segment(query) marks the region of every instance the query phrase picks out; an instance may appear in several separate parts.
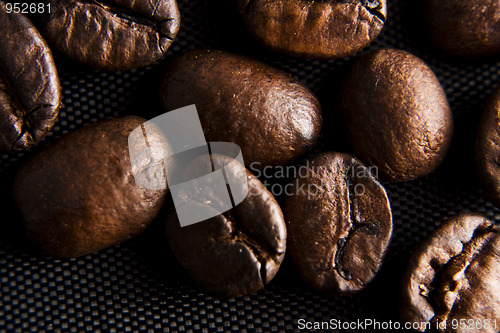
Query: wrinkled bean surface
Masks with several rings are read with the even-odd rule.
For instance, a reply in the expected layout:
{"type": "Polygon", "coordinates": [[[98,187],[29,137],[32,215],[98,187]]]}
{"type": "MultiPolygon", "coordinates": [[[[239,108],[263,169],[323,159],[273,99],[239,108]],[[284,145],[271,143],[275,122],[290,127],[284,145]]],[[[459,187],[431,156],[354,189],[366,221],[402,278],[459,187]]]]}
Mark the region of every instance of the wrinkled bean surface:
{"type": "Polygon", "coordinates": [[[497,325],[500,319],[500,229],[480,215],[467,213],[463,213],[452,218],[445,222],[426,239],[419,246],[412,254],[402,284],[402,298],[400,306],[402,317],[407,322],[431,322],[433,327],[437,327],[439,332],[487,332],[496,333],[498,329],[497,325]],[[470,323],[469,319],[482,325],[455,325],[462,322],[470,323]],[[485,324],[489,322],[489,327],[485,324]]]}
{"type": "Polygon", "coordinates": [[[51,0],[51,14],[45,18],[43,26],[44,33],[50,43],[54,45],[63,53],[76,60],[93,67],[109,70],[125,70],[148,65],[161,57],[171,45],[176,36],[180,26],[180,14],[175,0],[158,0],[154,1],[140,0],[133,1],[127,0],[101,0],[97,1],[83,0],[51,0]]]}
{"type": "Polygon", "coordinates": [[[61,89],[57,72],[52,55],[47,45],[39,33],[29,20],[23,14],[7,13],[5,3],[0,0],[0,44],[2,48],[0,55],[0,150],[6,151],[15,150],[24,150],[41,141],[52,128],[57,118],[61,100],[61,89]]]}
{"type": "Polygon", "coordinates": [[[352,54],[369,44],[382,30],[387,14],[386,0],[332,0],[322,1],[300,0],[238,0],[239,9],[250,33],[261,43],[274,50],[296,56],[310,58],[340,58],[352,54]]]}

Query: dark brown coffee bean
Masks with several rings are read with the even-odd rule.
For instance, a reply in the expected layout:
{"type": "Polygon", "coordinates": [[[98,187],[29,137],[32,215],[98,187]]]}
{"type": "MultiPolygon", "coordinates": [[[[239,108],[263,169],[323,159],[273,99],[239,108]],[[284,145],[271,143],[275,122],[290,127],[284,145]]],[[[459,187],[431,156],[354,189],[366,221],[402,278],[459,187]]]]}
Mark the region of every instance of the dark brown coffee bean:
{"type": "Polygon", "coordinates": [[[351,155],[330,152],[321,154],[307,161],[306,166],[307,172],[302,171],[293,182],[286,201],[285,215],[288,231],[289,251],[303,279],[316,289],[330,293],[342,294],[356,292],[364,288],[374,277],[380,267],[392,234],[392,218],[390,204],[384,189],[365,166],[351,155]]]}
{"type": "Polygon", "coordinates": [[[446,96],[438,80],[430,68],[420,59],[402,50],[385,49],[372,52],[361,57],[355,62],[343,85],[341,101],[341,108],[348,137],[357,155],[367,164],[377,166],[382,176],[393,181],[406,181],[427,175],[437,168],[444,158],[450,145],[453,131],[453,120],[446,96]]]}
{"type": "Polygon", "coordinates": [[[311,58],[340,58],[352,54],[366,46],[379,34],[383,27],[387,13],[386,0],[362,0],[344,1],[332,0],[322,1],[300,0],[238,0],[239,9],[249,31],[259,42],[273,50],[300,57],[311,58]]]}
{"type": "MultiPolygon", "coordinates": [[[[272,195],[258,179],[240,165],[232,164],[226,168],[226,172],[235,174],[241,172],[247,175],[248,183],[248,193],[245,199],[232,209],[205,221],[187,226],[181,228],[176,212],[171,213],[167,220],[166,231],[169,243],[176,257],[189,274],[201,285],[208,290],[224,297],[233,297],[252,293],[261,289],[272,280],[277,272],[284,257],[286,248],[286,229],[281,209],[272,195]]],[[[204,205],[203,201],[195,204],[204,205]]]]}
{"type": "MultiPolygon", "coordinates": [[[[128,239],[142,232],[157,214],[166,194],[166,190],[145,190],[135,185],[134,176],[156,163],[151,157],[155,154],[145,155],[143,162],[136,160],[135,165],[138,170],[133,170],[130,162],[128,137],[132,131],[146,120],[136,117],[126,117],[102,121],[67,134],[42,150],[20,169],[16,177],[14,187],[14,197],[22,217],[28,237],[42,252],[59,257],[76,257],[97,251],[128,239]]],[[[148,134],[149,145],[157,150],[161,147],[166,147],[161,135],[148,134]]],[[[164,156],[162,152],[156,151],[156,156],[164,156]]]]}
{"type": "Polygon", "coordinates": [[[479,128],[476,143],[476,161],[478,177],[482,184],[486,195],[498,206],[500,206],[500,86],[491,97],[483,114],[479,128]]]}
{"type": "Polygon", "coordinates": [[[401,316],[406,322],[429,323],[440,332],[490,332],[495,333],[499,330],[500,313],[500,229],[480,215],[467,213],[463,213],[452,218],[445,222],[417,247],[410,259],[402,284],[401,316]]]}
{"type": "Polygon", "coordinates": [[[500,54],[500,1],[496,0],[425,0],[425,14],[427,19],[429,32],[435,45],[451,54],[473,57],[480,56],[488,56],[500,54]]]}
{"type": "Polygon", "coordinates": [[[42,140],[54,125],[57,118],[61,100],[61,89],[57,72],[50,50],[45,42],[31,22],[23,14],[7,13],[5,2],[1,1],[0,6],[0,44],[2,48],[0,55],[0,150],[6,151],[27,149],[42,140]]]}
{"type": "Polygon", "coordinates": [[[46,19],[43,25],[43,31],[48,41],[68,56],[87,65],[100,69],[113,70],[125,70],[148,65],[155,61],[165,54],[175,38],[180,27],[180,14],[175,0],[160,0],[156,1],[138,0],[134,1],[126,0],[100,0],[96,1],[80,0],[51,0],[51,14],[46,19]]]}
{"type": "Polygon", "coordinates": [[[161,90],[165,110],[169,111],[188,105],[195,104],[197,108],[207,141],[227,141],[236,143],[241,147],[246,166],[254,163],[254,167],[285,164],[301,155],[313,146],[317,141],[322,122],[320,105],[312,93],[289,75],[265,64],[249,58],[220,51],[189,51],[173,62],[166,74],[161,90]]]}

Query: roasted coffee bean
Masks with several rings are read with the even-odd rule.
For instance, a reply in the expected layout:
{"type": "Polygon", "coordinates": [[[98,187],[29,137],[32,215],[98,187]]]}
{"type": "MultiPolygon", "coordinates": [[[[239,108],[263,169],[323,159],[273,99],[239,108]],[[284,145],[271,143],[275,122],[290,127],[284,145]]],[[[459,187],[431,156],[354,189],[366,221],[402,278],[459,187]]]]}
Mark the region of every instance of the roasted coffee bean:
{"type": "Polygon", "coordinates": [[[293,181],[286,200],[285,217],[288,231],[289,251],[303,279],[318,290],[335,294],[347,294],[362,290],[374,277],[380,267],[392,234],[392,215],[388,198],[384,189],[373,176],[371,171],[376,169],[368,168],[351,155],[330,152],[321,154],[309,160],[302,168],[307,168],[307,172],[302,170],[293,181]]]}
{"type": "Polygon", "coordinates": [[[427,175],[437,168],[444,159],[450,145],[453,131],[453,118],[446,96],[438,80],[430,68],[420,59],[402,50],[384,49],[374,51],[359,58],[354,64],[343,85],[340,106],[349,140],[359,158],[367,164],[377,166],[382,176],[393,181],[406,181],[427,175]]]}
{"type": "Polygon", "coordinates": [[[470,57],[485,56],[500,54],[500,1],[496,0],[425,0],[425,13],[428,25],[429,33],[435,45],[451,54],[470,57]]]}
{"type": "Polygon", "coordinates": [[[58,257],[75,257],[94,252],[126,240],[143,231],[156,215],[166,194],[166,190],[147,190],[135,185],[134,176],[156,163],[154,156],[165,156],[161,150],[168,149],[163,137],[149,130],[148,141],[155,151],[144,155],[143,161],[135,161],[136,170],[132,170],[129,154],[128,135],[146,120],[136,117],[126,117],[102,121],[67,134],[43,149],[23,166],[19,170],[14,183],[14,197],[23,219],[28,238],[43,252],[58,257]]]}
{"type": "Polygon", "coordinates": [[[479,128],[476,143],[476,161],[478,177],[482,184],[486,195],[498,206],[500,206],[500,86],[491,97],[483,114],[479,128]]]}
{"type": "MultiPolygon", "coordinates": [[[[286,229],[281,209],[272,195],[257,178],[240,165],[232,164],[226,168],[226,173],[233,174],[240,172],[246,174],[248,181],[248,193],[244,200],[232,209],[216,216],[216,210],[213,218],[181,228],[176,212],[171,213],[167,219],[166,230],[168,241],[176,257],[189,274],[201,285],[208,290],[220,296],[227,297],[233,297],[252,293],[261,289],[272,280],[277,272],[284,257],[286,248],[286,229]]],[[[203,201],[193,204],[204,205],[203,201]]]]}
{"type": "Polygon", "coordinates": [[[468,213],[463,213],[452,218],[445,222],[417,247],[411,257],[402,282],[402,297],[400,306],[402,319],[407,322],[422,323],[430,322],[433,328],[441,332],[490,332],[495,333],[499,330],[500,313],[500,229],[480,215],[468,213]]]}
{"type": "Polygon", "coordinates": [[[85,64],[99,69],[112,70],[125,70],[145,66],[152,63],[165,54],[175,38],[180,26],[180,14],[175,0],[160,0],[154,1],[138,0],[134,1],[126,0],[100,0],[96,1],[82,0],[51,0],[51,14],[45,18],[43,25],[43,31],[48,41],[63,53],[72,58],[85,64]]]}
{"type": "Polygon", "coordinates": [[[7,13],[5,2],[0,0],[0,44],[2,48],[0,55],[0,150],[6,151],[27,149],[42,140],[54,125],[57,118],[61,100],[61,89],[57,72],[50,50],[45,42],[31,22],[23,14],[7,13]]]}
{"type": "Polygon", "coordinates": [[[295,56],[309,58],[340,58],[352,54],[368,45],[382,30],[387,14],[386,0],[360,0],[346,1],[332,0],[322,1],[300,0],[238,0],[239,11],[245,22],[248,30],[257,40],[267,47],[276,51],[295,56]]]}
{"type": "Polygon", "coordinates": [[[246,165],[254,167],[285,164],[303,154],[316,143],[322,123],[321,110],[318,102],[311,92],[289,75],[265,64],[249,58],[220,51],[188,51],[173,62],[167,72],[161,90],[165,110],[169,111],[195,103],[207,141],[227,141],[236,143],[241,147],[246,165]]]}

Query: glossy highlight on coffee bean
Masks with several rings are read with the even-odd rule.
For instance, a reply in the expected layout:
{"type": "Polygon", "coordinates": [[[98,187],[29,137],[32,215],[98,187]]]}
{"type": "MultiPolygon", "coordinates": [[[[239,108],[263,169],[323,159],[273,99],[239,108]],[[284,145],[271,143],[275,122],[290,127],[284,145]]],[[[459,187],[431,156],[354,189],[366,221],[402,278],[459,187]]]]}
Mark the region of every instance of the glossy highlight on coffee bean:
{"type": "Polygon", "coordinates": [[[177,35],[180,25],[180,14],[175,0],[159,0],[155,1],[139,0],[134,1],[124,0],[101,0],[97,1],[83,0],[51,0],[51,14],[45,17],[43,24],[43,31],[48,41],[64,54],[82,63],[99,69],[112,70],[126,70],[151,64],[165,54],[177,35]]]}
{"type": "MultiPolygon", "coordinates": [[[[14,182],[14,198],[22,218],[27,237],[35,247],[43,253],[58,257],[70,258],[89,254],[129,239],[145,230],[159,211],[166,195],[166,190],[146,190],[136,185],[133,173],[137,174],[161,161],[155,160],[155,156],[167,156],[170,148],[163,136],[152,128],[148,128],[148,142],[154,151],[143,155],[141,160],[136,157],[134,173],[129,156],[129,134],[147,120],[138,117],[128,116],[98,122],[69,133],[61,137],[41,150],[19,169],[14,182]]],[[[143,147],[141,142],[132,143],[143,147]]]]}
{"type": "Polygon", "coordinates": [[[381,177],[393,181],[409,181],[429,174],[437,168],[444,159],[451,143],[453,132],[453,117],[445,93],[433,71],[420,59],[406,51],[394,49],[382,49],[367,53],[356,59],[344,81],[341,94],[340,110],[343,118],[347,136],[357,156],[364,162],[378,167],[381,177]]]}
{"type": "Polygon", "coordinates": [[[259,61],[243,56],[215,50],[193,50],[183,54],[173,61],[165,74],[160,93],[165,111],[170,111],[192,104],[196,105],[205,136],[208,141],[232,142],[240,146],[245,164],[261,168],[270,165],[283,165],[295,159],[310,150],[317,142],[322,124],[321,106],[315,96],[302,84],[288,74],[259,61]]]}
{"type": "Polygon", "coordinates": [[[320,1],[304,0],[237,0],[241,17],[243,18],[248,30],[260,43],[273,50],[294,56],[309,58],[340,58],[354,53],[366,46],[381,32],[387,15],[386,0],[324,0],[320,1]]]}
{"type": "Polygon", "coordinates": [[[26,150],[42,140],[54,126],[58,115],[61,102],[61,88],[57,72],[51,52],[45,41],[33,25],[23,14],[13,13],[7,13],[5,2],[0,0],[0,44],[2,48],[0,55],[0,150],[7,151],[26,150]]]}

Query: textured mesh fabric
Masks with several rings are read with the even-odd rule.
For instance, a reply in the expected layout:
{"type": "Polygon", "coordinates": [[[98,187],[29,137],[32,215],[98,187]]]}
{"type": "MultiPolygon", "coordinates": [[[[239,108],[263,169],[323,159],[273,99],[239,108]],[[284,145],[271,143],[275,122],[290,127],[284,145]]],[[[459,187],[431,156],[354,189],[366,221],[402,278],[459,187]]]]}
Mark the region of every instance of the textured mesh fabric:
{"type": "MultiPolygon", "coordinates": [[[[301,281],[288,257],[273,282],[263,290],[254,294],[229,300],[215,298],[195,285],[173,258],[163,233],[163,214],[142,236],[94,254],[71,260],[62,260],[41,256],[32,252],[23,240],[19,218],[13,210],[10,191],[12,175],[21,162],[34,152],[2,154],[0,160],[2,195],[0,222],[0,331],[94,331],[98,329],[111,332],[160,331],[224,331],[233,330],[244,331],[297,330],[298,319],[313,321],[375,319],[382,321],[397,320],[397,302],[399,279],[411,250],[443,220],[461,211],[479,212],[496,221],[500,221],[500,211],[484,198],[475,178],[473,164],[473,148],[478,121],[487,99],[500,80],[500,58],[475,61],[451,58],[434,49],[428,41],[416,1],[393,0],[389,3],[387,23],[381,35],[365,50],[384,47],[401,48],[419,56],[432,67],[445,89],[455,116],[455,136],[452,149],[443,166],[431,176],[411,182],[398,184],[384,183],[392,204],[394,223],[394,233],[386,259],[379,274],[366,290],[351,297],[332,297],[313,291],[301,281]]],[[[53,132],[45,141],[50,141],[67,132],[103,118],[126,114],[135,114],[150,118],[162,112],[157,100],[157,87],[163,71],[173,55],[192,48],[215,48],[252,56],[290,73],[317,94],[324,108],[326,132],[318,149],[350,150],[343,140],[337,120],[335,98],[339,81],[353,57],[332,61],[306,61],[273,54],[259,46],[246,34],[235,10],[234,0],[179,0],[182,24],[178,37],[166,56],[156,63],[146,68],[124,72],[107,72],[90,69],[73,62],[54,51],[63,89],[63,107],[53,132]]]]}

